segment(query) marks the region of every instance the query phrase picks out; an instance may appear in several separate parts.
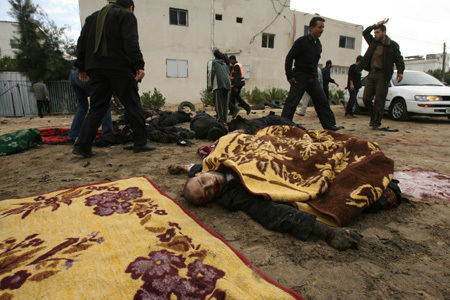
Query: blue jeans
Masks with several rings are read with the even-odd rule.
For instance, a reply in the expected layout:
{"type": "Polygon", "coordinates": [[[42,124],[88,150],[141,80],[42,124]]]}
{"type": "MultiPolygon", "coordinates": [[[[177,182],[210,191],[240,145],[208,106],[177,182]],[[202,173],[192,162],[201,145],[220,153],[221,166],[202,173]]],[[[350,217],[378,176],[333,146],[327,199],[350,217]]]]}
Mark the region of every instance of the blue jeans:
{"type": "MultiPolygon", "coordinates": [[[[69,132],[68,139],[75,140],[78,136],[82,126],[84,120],[89,108],[88,98],[90,94],[90,85],[86,83],[79,80],[79,74],[78,70],[74,70],[70,76],[69,81],[76,95],[78,102],[78,108],[76,113],[73,119],[71,127],[69,132]]],[[[111,116],[111,111],[109,106],[108,109],[103,118],[102,123],[102,136],[109,136],[114,134],[114,131],[111,116]]]]}

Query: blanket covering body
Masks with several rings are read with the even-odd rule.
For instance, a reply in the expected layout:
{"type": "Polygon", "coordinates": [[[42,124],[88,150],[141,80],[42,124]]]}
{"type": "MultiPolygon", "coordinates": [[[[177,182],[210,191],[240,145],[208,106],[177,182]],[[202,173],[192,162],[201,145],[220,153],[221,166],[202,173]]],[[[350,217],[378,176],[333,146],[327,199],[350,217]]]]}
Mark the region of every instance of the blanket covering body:
{"type": "Polygon", "coordinates": [[[41,142],[42,138],[38,129],[33,128],[31,129],[23,129],[13,132],[6,134],[0,135],[0,156],[4,156],[23,152],[31,148],[35,147],[41,142]]]}
{"type": "Polygon", "coordinates": [[[290,203],[299,209],[317,215],[319,221],[334,226],[344,226],[379,198],[393,177],[394,162],[383,154],[378,144],[353,136],[325,130],[303,130],[297,127],[283,126],[274,126],[260,129],[253,135],[235,133],[221,137],[214,151],[203,160],[203,170],[218,170],[224,167],[232,169],[251,193],[265,196],[268,199],[279,202],[290,203]]]}
{"type": "Polygon", "coordinates": [[[226,299],[304,299],[299,295],[270,279],[234,250],[219,236],[207,228],[176,202],[158,189],[151,181],[144,177],[135,177],[122,180],[71,188],[31,197],[0,201],[0,299],[226,299]]]}

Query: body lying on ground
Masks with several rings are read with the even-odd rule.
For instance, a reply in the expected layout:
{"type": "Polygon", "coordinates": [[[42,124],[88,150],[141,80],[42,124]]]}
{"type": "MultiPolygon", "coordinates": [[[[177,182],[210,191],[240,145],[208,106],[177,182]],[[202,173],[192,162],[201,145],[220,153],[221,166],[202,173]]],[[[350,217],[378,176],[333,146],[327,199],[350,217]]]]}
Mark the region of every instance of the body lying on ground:
{"type": "Polygon", "coordinates": [[[305,240],[312,235],[324,240],[331,246],[340,250],[344,250],[357,247],[361,237],[355,230],[344,227],[363,211],[375,207],[381,209],[401,202],[401,193],[392,180],[393,175],[393,161],[385,156],[377,144],[352,136],[324,130],[308,131],[293,126],[271,126],[257,131],[255,135],[233,133],[225,136],[220,139],[214,151],[204,160],[202,165],[174,165],[168,168],[171,173],[186,171],[191,176],[184,188],[183,195],[188,202],[195,205],[203,205],[211,201],[218,203],[231,210],[242,210],[268,229],[292,234],[301,240],[305,240]]]}

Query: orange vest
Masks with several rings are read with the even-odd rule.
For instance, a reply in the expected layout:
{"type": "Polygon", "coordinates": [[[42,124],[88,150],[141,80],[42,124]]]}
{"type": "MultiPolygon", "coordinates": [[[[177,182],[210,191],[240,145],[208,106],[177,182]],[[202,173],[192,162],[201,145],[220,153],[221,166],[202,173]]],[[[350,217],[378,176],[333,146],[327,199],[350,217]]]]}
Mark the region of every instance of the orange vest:
{"type": "MultiPolygon", "coordinates": [[[[244,72],[243,67],[240,63],[236,62],[232,69],[230,76],[230,78],[232,82],[233,84],[234,77],[234,66],[237,65],[239,66],[241,73],[241,81],[244,81],[245,77],[244,76],[244,72]]],[[[231,87],[234,87],[234,83],[233,85],[232,83],[231,87]]]]}

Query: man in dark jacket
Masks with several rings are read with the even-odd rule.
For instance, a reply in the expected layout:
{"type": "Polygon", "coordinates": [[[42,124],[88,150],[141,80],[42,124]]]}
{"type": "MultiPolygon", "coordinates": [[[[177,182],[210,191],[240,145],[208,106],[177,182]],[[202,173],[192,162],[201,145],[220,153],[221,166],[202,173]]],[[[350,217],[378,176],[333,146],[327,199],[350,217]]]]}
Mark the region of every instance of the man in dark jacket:
{"type": "Polygon", "coordinates": [[[356,70],[357,66],[362,58],[362,56],[358,55],[356,59],[356,63],[351,65],[349,69],[348,76],[347,87],[349,94],[349,101],[346,107],[345,117],[348,118],[356,118],[353,114],[353,108],[357,100],[357,96],[358,92],[361,87],[361,73],[356,70]]]}
{"type": "Polygon", "coordinates": [[[321,69],[323,81],[323,89],[326,97],[329,102],[329,83],[332,83],[339,87],[339,83],[338,85],[332,77],[331,79],[331,72],[332,62],[333,61],[330,60],[326,61],[326,65],[325,67],[321,69]]]}
{"type": "Polygon", "coordinates": [[[393,66],[395,63],[397,70],[397,82],[401,82],[405,66],[398,44],[387,36],[385,24],[390,20],[388,18],[368,27],[363,31],[363,35],[369,46],[364,56],[361,60],[357,67],[358,71],[366,70],[370,73],[366,78],[363,100],[365,106],[371,113],[370,125],[373,130],[380,130],[381,122],[383,117],[384,109],[389,83],[394,71],[393,66]],[[375,96],[374,104],[371,102],[375,96]],[[374,30],[374,36],[370,33],[374,30]]]}
{"type": "Polygon", "coordinates": [[[86,18],[86,20],[77,43],[77,59],[75,63],[80,72],[80,80],[85,82],[90,79],[92,88],[90,109],[85,119],[80,133],[73,149],[74,154],[89,157],[96,155],[91,151],[92,144],[103,117],[108,109],[113,90],[125,108],[125,113],[133,130],[134,144],[133,151],[136,153],[154,150],[156,148],[147,144],[147,139],[144,115],[139,96],[137,84],[145,77],[144,62],[139,45],[137,21],[133,13],[135,3],[131,0],[117,0],[115,4],[110,4],[86,18]]]}
{"type": "Polygon", "coordinates": [[[281,115],[286,118],[292,120],[297,107],[305,91],[311,96],[317,115],[323,128],[329,130],[336,131],[344,127],[336,126],[336,122],[334,114],[324,93],[322,85],[318,82],[317,69],[318,63],[321,56],[322,46],[319,38],[324,30],[324,19],[320,17],[313,17],[310,22],[309,30],[309,34],[297,39],[287,55],[285,62],[285,71],[287,79],[290,85],[290,89],[281,115]],[[291,67],[294,62],[294,68],[291,67]]]}

